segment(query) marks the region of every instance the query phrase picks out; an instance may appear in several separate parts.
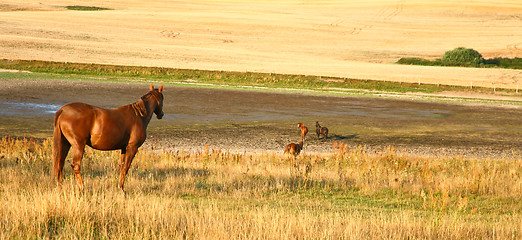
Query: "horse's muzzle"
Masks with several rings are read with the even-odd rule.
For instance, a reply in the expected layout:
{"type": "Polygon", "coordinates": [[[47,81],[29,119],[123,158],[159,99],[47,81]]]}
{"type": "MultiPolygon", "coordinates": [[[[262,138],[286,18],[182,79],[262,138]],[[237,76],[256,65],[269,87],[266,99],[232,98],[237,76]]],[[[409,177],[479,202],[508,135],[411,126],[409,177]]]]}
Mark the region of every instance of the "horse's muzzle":
{"type": "Polygon", "coordinates": [[[157,119],[162,119],[164,115],[164,114],[162,111],[158,116],[157,114],[157,119]]]}

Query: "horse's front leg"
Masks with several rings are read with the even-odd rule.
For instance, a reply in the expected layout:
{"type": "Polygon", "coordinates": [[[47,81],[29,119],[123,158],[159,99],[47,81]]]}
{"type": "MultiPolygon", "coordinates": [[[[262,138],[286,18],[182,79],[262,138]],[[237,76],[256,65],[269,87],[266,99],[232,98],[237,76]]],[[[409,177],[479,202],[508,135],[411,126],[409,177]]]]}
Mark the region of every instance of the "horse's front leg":
{"type": "Polygon", "coordinates": [[[85,144],[76,144],[73,148],[73,160],[71,166],[72,168],[78,183],[80,190],[84,190],[84,186],[80,170],[81,170],[81,162],[84,152],[85,144]]]}
{"type": "Polygon", "coordinates": [[[122,150],[122,154],[120,170],[119,188],[124,192],[124,184],[126,175],[129,169],[133,159],[137,153],[138,147],[132,146],[127,146],[126,150],[122,150]]]}
{"type": "Polygon", "coordinates": [[[125,161],[126,149],[122,149],[121,152],[120,163],[116,166],[115,171],[115,175],[119,173],[121,170],[125,161]]]}

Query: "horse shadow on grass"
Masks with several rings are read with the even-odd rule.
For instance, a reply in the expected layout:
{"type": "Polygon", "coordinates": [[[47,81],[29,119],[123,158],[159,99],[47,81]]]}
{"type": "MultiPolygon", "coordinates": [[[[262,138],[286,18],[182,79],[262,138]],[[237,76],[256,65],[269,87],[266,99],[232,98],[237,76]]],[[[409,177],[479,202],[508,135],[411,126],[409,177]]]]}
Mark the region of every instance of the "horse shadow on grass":
{"type": "Polygon", "coordinates": [[[344,140],[357,139],[359,135],[358,134],[346,135],[333,134],[333,135],[328,136],[328,139],[331,140],[338,140],[336,141],[344,140]]]}

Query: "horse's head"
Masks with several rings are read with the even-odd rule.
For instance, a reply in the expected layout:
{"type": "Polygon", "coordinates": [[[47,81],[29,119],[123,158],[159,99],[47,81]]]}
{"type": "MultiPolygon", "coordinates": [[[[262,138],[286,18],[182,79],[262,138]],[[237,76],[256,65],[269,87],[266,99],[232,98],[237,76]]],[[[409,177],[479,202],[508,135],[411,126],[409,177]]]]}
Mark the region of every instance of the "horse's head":
{"type": "Polygon", "coordinates": [[[158,119],[162,119],[162,118],[164,115],[164,113],[162,109],[163,107],[163,93],[162,95],[163,88],[163,84],[161,85],[159,89],[154,89],[153,85],[151,83],[150,90],[150,91],[154,92],[153,95],[155,99],[156,97],[157,102],[157,106],[154,110],[154,112],[156,115],[158,119]]]}

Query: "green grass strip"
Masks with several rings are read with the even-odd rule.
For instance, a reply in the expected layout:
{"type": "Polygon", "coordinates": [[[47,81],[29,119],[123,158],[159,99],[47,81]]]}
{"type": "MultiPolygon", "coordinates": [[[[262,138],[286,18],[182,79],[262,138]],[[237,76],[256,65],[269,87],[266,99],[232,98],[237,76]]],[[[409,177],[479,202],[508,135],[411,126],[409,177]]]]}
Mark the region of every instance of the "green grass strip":
{"type": "MultiPolygon", "coordinates": [[[[155,67],[107,65],[43,61],[31,60],[12,60],[0,59],[0,69],[9,69],[22,70],[41,73],[66,74],[74,74],[88,76],[97,76],[121,78],[137,78],[174,84],[180,81],[204,83],[215,85],[225,85],[230,87],[241,86],[293,89],[305,89],[326,91],[347,90],[351,89],[403,93],[411,92],[430,93],[449,91],[493,93],[493,89],[478,87],[471,89],[467,87],[443,85],[407,83],[356,79],[319,76],[282,74],[247,72],[217,71],[155,67]]],[[[496,91],[514,92],[514,90],[497,88],[496,91]]]]}

